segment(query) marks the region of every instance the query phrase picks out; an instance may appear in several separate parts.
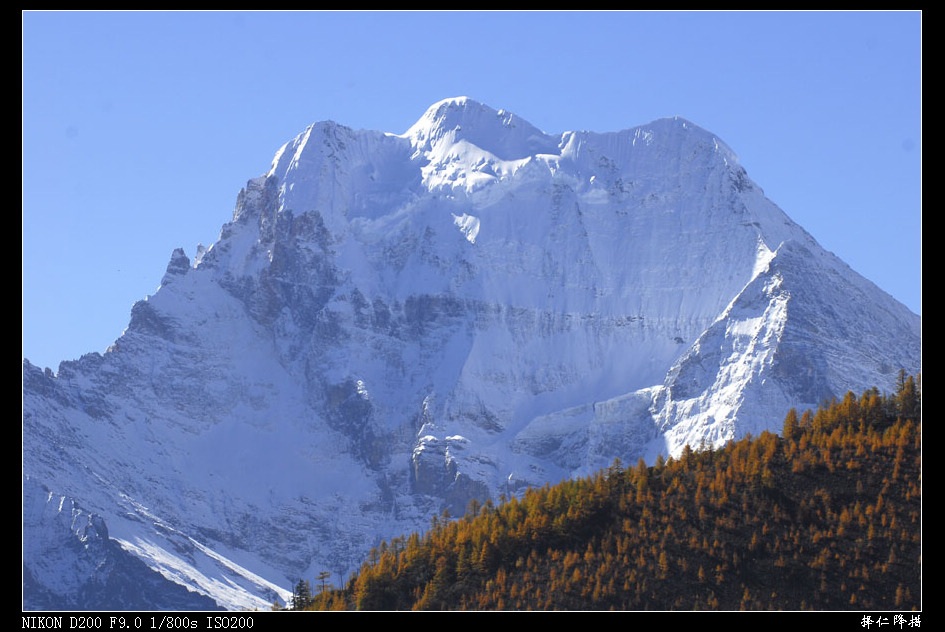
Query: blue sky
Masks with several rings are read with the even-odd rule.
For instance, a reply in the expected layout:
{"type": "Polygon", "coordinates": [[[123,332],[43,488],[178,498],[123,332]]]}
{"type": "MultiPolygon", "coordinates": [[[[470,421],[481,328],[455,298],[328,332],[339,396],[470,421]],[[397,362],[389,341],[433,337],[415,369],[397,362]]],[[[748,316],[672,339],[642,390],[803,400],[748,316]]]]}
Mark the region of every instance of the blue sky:
{"type": "Polygon", "coordinates": [[[275,151],[313,122],[328,119],[353,127],[403,133],[435,101],[460,94],[515,113],[550,134],[571,130],[613,131],[678,114],[713,132],[736,152],[749,175],[765,194],[829,250],[919,314],[921,310],[921,12],[689,12],[23,12],[22,17],[22,275],[23,356],[44,367],[104,349],[122,334],[133,303],[156,290],[173,249],[182,246],[191,258],[198,243],[213,244],[247,180],[267,171],[275,151]]]}

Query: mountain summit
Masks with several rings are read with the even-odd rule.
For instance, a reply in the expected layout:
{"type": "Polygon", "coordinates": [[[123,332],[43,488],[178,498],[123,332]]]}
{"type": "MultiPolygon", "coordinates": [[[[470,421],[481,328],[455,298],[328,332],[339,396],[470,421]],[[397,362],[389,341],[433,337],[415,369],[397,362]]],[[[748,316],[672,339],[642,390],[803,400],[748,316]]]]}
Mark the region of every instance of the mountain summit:
{"type": "Polygon", "coordinates": [[[515,161],[539,154],[552,154],[557,153],[559,139],[545,134],[527,122],[506,111],[494,109],[465,97],[442,100],[430,107],[420,120],[404,134],[420,152],[433,153],[459,143],[466,143],[503,161],[515,161]]]}
{"type": "Polygon", "coordinates": [[[339,585],[380,540],[426,527],[444,508],[458,516],[472,499],[483,501],[608,467],[615,458],[631,463],[780,428],[786,412],[874,386],[891,391],[900,368],[914,374],[920,367],[920,318],[822,248],[763,194],[722,140],[678,116],[616,132],[546,134],[519,117],[463,97],[436,103],[404,134],[354,130],[333,122],[315,123],[278,150],[267,173],[248,181],[216,243],[189,256],[175,249],[158,291],[133,305],[128,328],[107,352],[62,363],[56,373],[23,363],[24,571],[24,607],[101,608],[101,595],[118,593],[128,608],[189,607],[262,608],[287,599],[297,581],[328,570],[339,585]]]}

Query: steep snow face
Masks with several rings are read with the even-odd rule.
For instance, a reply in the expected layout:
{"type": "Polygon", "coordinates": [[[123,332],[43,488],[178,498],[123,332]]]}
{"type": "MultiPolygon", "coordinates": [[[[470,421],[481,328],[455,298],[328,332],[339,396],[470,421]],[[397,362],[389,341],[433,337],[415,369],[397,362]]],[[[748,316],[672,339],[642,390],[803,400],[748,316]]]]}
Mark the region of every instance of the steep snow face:
{"type": "Polygon", "coordinates": [[[181,610],[218,610],[221,605],[204,595],[190,591],[183,585],[165,579],[135,555],[123,550],[109,535],[102,517],[87,513],[72,499],[53,494],[27,476],[24,480],[23,511],[24,546],[23,556],[24,610],[115,610],[159,608],[181,610]]]}
{"type": "MultiPolygon", "coordinates": [[[[247,182],[217,242],[190,260],[181,249],[173,253],[159,291],[134,305],[128,329],[108,352],[62,363],[56,376],[24,363],[24,473],[108,524],[107,540],[160,576],[228,607],[269,607],[301,579],[328,570],[339,585],[378,541],[425,527],[444,507],[458,515],[472,497],[482,500],[607,467],[617,457],[629,463],[780,427],[786,410],[873,386],[891,390],[897,369],[919,370],[919,319],[828,253],[763,195],[722,141],[685,119],[671,118],[616,132],[546,134],[520,118],[463,97],[434,104],[405,134],[353,130],[332,122],[315,123],[278,151],[268,172],[247,182]]],[[[33,544],[23,547],[31,592],[58,594],[87,582],[87,564],[54,564],[72,579],[58,581],[33,544]]]]}

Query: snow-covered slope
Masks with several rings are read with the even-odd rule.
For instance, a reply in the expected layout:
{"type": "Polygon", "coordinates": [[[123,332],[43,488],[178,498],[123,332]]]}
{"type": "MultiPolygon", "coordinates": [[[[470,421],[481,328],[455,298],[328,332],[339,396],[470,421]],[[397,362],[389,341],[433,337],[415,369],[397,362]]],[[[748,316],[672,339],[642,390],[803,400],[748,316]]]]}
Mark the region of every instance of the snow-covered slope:
{"type": "MultiPolygon", "coordinates": [[[[547,134],[514,115],[460,97],[435,104],[404,135],[354,130],[331,122],[315,123],[277,152],[269,172],[248,182],[217,242],[189,259],[182,249],[173,253],[160,289],[133,307],[128,329],[109,351],[62,363],[55,374],[23,362],[24,546],[25,604],[42,604],[42,594],[66,594],[87,580],[86,567],[63,560],[58,574],[41,552],[40,498],[72,498],[117,547],[110,549],[227,608],[267,607],[299,581],[327,569],[338,585],[378,541],[424,527],[444,508],[460,514],[471,498],[491,498],[624,462],[779,428],[787,410],[875,386],[891,391],[898,369],[919,370],[920,319],[826,251],[762,194],[723,142],[681,117],[616,132],[547,134]]],[[[179,600],[144,606],[178,608],[179,600]]]]}

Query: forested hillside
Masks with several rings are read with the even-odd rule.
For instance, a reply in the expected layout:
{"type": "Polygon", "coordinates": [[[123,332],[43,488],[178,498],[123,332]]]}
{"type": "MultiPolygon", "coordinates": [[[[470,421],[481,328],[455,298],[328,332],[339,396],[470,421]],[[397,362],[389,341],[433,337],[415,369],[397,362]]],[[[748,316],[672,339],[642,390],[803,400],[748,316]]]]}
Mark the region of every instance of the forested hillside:
{"type": "Polygon", "coordinates": [[[686,450],[679,458],[627,467],[617,463],[595,476],[532,490],[497,505],[473,503],[462,518],[437,517],[426,534],[413,534],[381,544],[341,590],[326,584],[299,580],[294,601],[296,609],[405,610],[409,609],[540,610],[906,610],[921,609],[921,401],[919,379],[902,375],[895,395],[884,395],[874,389],[823,405],[817,411],[788,411],[781,436],[768,433],[734,442],[718,450],[686,450]]]}

